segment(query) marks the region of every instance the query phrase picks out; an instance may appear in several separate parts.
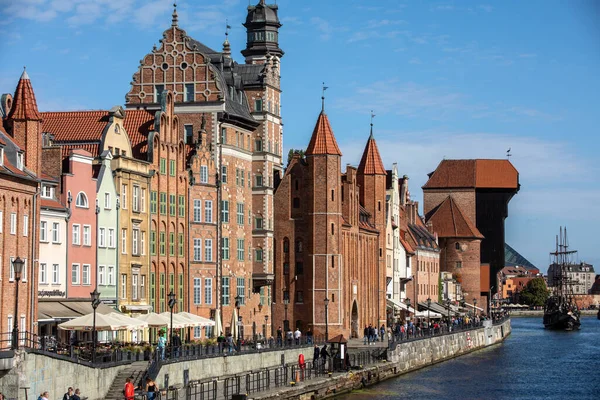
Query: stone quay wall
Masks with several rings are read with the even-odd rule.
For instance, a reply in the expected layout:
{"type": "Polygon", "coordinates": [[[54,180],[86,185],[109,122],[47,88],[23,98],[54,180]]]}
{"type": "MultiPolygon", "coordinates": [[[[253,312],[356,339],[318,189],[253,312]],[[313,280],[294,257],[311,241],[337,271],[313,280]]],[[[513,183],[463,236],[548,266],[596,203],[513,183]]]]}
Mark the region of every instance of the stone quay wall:
{"type": "Polygon", "coordinates": [[[14,357],[8,360],[12,361],[12,368],[0,371],[0,390],[7,398],[19,400],[36,399],[43,392],[47,390],[50,394],[50,399],[60,399],[69,387],[80,388],[83,395],[88,396],[90,400],[104,398],[114,379],[121,370],[128,367],[127,365],[104,368],[93,368],[74,362],[22,350],[16,352],[14,357]]]}
{"type": "Polygon", "coordinates": [[[295,387],[287,388],[262,394],[258,393],[248,397],[257,400],[263,400],[280,398],[297,400],[330,398],[365,386],[369,386],[388,379],[466,354],[502,342],[511,332],[510,319],[494,327],[490,323],[482,328],[398,344],[394,350],[388,351],[388,361],[372,366],[365,367],[364,369],[342,374],[335,374],[330,378],[315,379],[301,384],[295,387]]]}

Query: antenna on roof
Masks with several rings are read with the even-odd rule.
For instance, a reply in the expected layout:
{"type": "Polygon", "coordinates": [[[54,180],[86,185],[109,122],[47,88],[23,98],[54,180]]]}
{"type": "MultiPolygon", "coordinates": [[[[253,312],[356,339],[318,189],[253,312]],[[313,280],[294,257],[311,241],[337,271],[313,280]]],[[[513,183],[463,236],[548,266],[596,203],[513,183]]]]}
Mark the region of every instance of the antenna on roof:
{"type": "Polygon", "coordinates": [[[324,113],[324,106],[325,96],[325,92],[328,88],[329,87],[325,86],[325,82],[323,82],[322,85],[322,98],[321,96],[322,102],[322,113],[324,113]]]}
{"type": "Polygon", "coordinates": [[[376,115],[373,112],[373,110],[371,110],[370,119],[370,138],[373,138],[373,120],[376,115]]]}
{"type": "Polygon", "coordinates": [[[507,159],[508,159],[512,156],[511,152],[511,148],[509,148],[506,153],[507,159]]]}

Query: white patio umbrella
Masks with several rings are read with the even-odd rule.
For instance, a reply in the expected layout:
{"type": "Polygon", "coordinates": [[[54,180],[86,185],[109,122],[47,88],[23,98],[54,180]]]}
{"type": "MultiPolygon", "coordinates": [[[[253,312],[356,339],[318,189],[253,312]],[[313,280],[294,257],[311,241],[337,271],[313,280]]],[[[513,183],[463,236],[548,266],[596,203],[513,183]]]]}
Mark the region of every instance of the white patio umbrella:
{"type": "Polygon", "coordinates": [[[237,311],[235,307],[234,306],[232,314],[231,327],[231,334],[234,341],[236,341],[238,337],[239,328],[238,325],[238,320],[237,311]]]}
{"type": "MultiPolygon", "coordinates": [[[[174,312],[173,317],[173,328],[176,329],[191,327],[197,326],[194,322],[174,312]]],[[[165,317],[168,321],[168,326],[170,327],[171,316],[170,312],[165,312],[158,314],[161,316],[165,317]]]]}
{"type": "Polygon", "coordinates": [[[178,314],[199,324],[198,326],[204,327],[205,326],[215,326],[215,321],[196,315],[186,312],[179,312],[178,314]]]}
{"type": "MultiPolygon", "coordinates": [[[[98,331],[112,331],[128,329],[128,325],[120,319],[116,319],[114,316],[96,313],[95,329],[98,331]]],[[[94,325],[93,318],[93,313],[84,315],[58,325],[59,328],[64,330],[87,331],[91,331],[94,325]]]]}
{"type": "Polygon", "coordinates": [[[121,321],[127,325],[127,330],[134,330],[143,329],[148,327],[148,323],[140,320],[136,318],[126,316],[119,313],[114,312],[107,314],[116,319],[121,321]]]}
{"type": "Polygon", "coordinates": [[[223,331],[223,325],[221,319],[220,309],[218,307],[215,312],[215,328],[213,332],[213,337],[218,337],[223,331]]]}
{"type": "Polygon", "coordinates": [[[169,319],[162,315],[152,312],[150,313],[141,315],[136,319],[146,322],[148,325],[148,327],[155,328],[163,327],[169,325],[169,319]]]}

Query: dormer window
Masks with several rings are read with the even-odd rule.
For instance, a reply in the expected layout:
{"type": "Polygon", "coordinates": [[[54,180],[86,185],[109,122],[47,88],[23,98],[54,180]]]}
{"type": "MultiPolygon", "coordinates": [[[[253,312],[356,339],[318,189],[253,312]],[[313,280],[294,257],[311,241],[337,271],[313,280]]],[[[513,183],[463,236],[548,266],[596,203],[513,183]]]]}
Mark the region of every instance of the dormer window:
{"type": "Polygon", "coordinates": [[[54,187],[49,185],[43,185],[42,188],[41,197],[44,198],[53,199],[54,197],[54,187]]]}
{"type": "Polygon", "coordinates": [[[23,164],[23,153],[17,153],[17,167],[19,170],[23,170],[24,165],[23,164]]]}

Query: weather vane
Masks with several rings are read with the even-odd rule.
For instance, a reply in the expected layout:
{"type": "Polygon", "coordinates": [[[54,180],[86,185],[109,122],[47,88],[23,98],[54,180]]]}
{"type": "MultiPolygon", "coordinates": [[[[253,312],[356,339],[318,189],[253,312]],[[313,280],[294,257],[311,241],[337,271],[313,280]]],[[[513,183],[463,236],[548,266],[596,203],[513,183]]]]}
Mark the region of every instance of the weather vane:
{"type": "Polygon", "coordinates": [[[329,87],[325,86],[325,82],[323,82],[322,85],[322,98],[321,96],[322,102],[322,112],[324,112],[324,106],[325,96],[325,92],[328,88],[329,87]]]}

